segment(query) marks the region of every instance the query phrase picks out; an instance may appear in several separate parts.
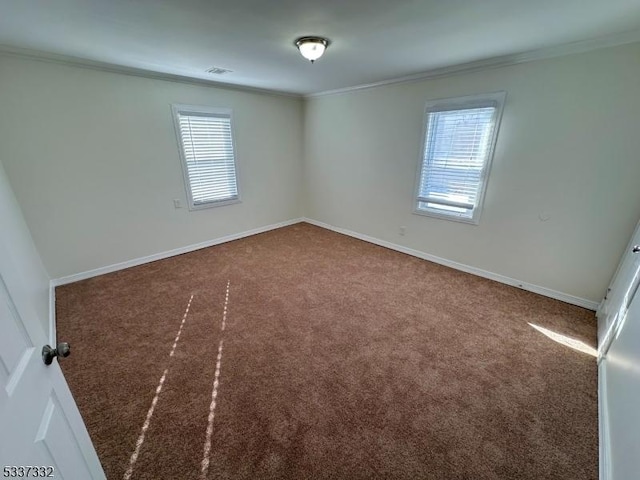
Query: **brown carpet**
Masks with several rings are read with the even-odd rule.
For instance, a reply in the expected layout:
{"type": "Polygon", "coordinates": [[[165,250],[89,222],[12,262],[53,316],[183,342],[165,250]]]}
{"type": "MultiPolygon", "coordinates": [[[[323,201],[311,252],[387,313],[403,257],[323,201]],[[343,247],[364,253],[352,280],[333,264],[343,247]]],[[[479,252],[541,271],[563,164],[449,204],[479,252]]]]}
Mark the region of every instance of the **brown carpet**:
{"type": "Polygon", "coordinates": [[[595,346],[596,324],[593,312],[382,248],[303,223],[259,235],[61,287],[56,290],[59,340],[70,341],[74,352],[61,363],[109,479],[123,479],[164,371],[168,369],[133,469],[132,479],[199,479],[201,474],[219,347],[223,344],[210,440],[211,447],[206,479],[597,479],[597,376],[595,358],[556,342],[532,327],[530,323],[595,346]],[[191,295],[192,302],[173,356],[169,356],[191,295]],[[227,281],[229,289],[226,329],[222,330],[227,281]]]}

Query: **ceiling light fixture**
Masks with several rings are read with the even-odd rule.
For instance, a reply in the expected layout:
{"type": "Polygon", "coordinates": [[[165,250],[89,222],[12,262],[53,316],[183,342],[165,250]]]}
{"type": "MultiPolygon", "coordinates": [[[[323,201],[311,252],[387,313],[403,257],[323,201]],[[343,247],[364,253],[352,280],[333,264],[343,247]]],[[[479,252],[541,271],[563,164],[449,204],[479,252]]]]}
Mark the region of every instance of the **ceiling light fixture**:
{"type": "Polygon", "coordinates": [[[299,38],[295,42],[295,44],[299,50],[302,56],[314,63],[314,61],[321,57],[329,44],[329,40],[322,37],[307,36],[299,38]]]}

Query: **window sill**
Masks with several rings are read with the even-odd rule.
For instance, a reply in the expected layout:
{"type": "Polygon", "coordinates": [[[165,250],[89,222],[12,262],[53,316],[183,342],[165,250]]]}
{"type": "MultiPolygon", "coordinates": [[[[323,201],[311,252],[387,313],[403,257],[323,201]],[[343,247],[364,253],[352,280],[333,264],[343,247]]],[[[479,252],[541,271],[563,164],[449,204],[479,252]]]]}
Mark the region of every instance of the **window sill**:
{"type": "Polygon", "coordinates": [[[437,213],[419,209],[414,207],[413,213],[417,215],[431,217],[455,222],[468,224],[477,226],[479,223],[479,218],[469,218],[459,217],[443,213],[437,213]]]}
{"type": "Polygon", "coordinates": [[[211,202],[200,204],[189,204],[189,211],[194,211],[203,210],[211,208],[225,206],[234,204],[241,203],[241,199],[237,198],[237,199],[224,200],[211,202]]]}

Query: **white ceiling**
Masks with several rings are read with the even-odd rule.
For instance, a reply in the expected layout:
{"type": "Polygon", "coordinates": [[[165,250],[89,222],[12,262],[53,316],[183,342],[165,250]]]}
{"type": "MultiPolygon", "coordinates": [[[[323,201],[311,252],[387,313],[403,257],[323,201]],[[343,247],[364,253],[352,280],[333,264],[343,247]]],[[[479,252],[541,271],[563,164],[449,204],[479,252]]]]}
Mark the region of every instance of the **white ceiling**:
{"type": "Polygon", "coordinates": [[[0,44],[152,71],[297,94],[307,94],[388,80],[440,68],[525,52],[640,29],[640,0],[249,0],[0,0],[0,44]],[[332,42],[325,55],[313,65],[301,57],[293,45],[294,39],[305,34],[327,36],[332,42]],[[222,76],[209,74],[204,71],[213,66],[234,70],[222,76]]]}

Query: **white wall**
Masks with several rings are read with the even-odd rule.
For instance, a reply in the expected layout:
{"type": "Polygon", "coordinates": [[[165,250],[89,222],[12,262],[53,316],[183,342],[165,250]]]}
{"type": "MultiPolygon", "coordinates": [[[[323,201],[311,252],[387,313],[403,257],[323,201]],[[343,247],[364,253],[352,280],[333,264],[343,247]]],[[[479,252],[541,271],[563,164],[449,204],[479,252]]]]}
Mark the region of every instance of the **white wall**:
{"type": "Polygon", "coordinates": [[[640,43],[542,61],[412,83],[394,85],[310,99],[305,106],[305,212],[307,217],[477,268],[592,301],[600,301],[640,213],[640,157],[640,82],[640,43]],[[507,98],[480,226],[476,226],[412,214],[412,198],[420,152],[424,104],[426,100],[498,91],[507,90],[507,98]],[[406,237],[399,236],[399,226],[407,226],[406,237]],[[540,221],[539,214],[548,215],[548,221],[540,221]]]}
{"type": "Polygon", "coordinates": [[[22,320],[29,328],[30,322],[38,323],[37,327],[43,329],[35,338],[45,338],[49,331],[49,279],[32,239],[30,232],[26,224],[20,208],[9,183],[0,156],[0,270],[3,280],[12,294],[12,298],[22,315],[22,320]]]}
{"type": "Polygon", "coordinates": [[[0,156],[50,277],[57,278],[237,233],[302,216],[300,197],[303,110],[301,99],[170,82],[5,56],[0,58],[0,156]],[[186,207],[187,201],[170,108],[171,103],[233,108],[237,156],[242,203],[233,205],[190,212],[186,207]],[[173,198],[182,199],[185,209],[174,209],[173,198]]]}
{"type": "Polygon", "coordinates": [[[467,265],[596,302],[600,300],[640,213],[640,173],[638,125],[640,121],[640,44],[636,44],[554,59],[412,83],[389,86],[306,100],[177,83],[4,56],[0,57],[0,99],[4,112],[0,117],[0,156],[50,277],[58,278],[300,217],[307,217],[467,265]],[[424,101],[431,99],[496,91],[509,92],[480,226],[474,226],[412,214],[412,197],[420,149],[424,101]],[[173,198],[186,199],[169,104],[186,103],[233,108],[243,203],[193,212],[173,208],[173,198]],[[397,234],[400,225],[407,227],[406,237],[397,234]],[[549,221],[540,221],[539,214],[549,215],[549,221]]]}

